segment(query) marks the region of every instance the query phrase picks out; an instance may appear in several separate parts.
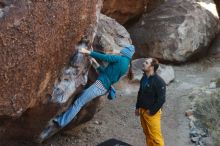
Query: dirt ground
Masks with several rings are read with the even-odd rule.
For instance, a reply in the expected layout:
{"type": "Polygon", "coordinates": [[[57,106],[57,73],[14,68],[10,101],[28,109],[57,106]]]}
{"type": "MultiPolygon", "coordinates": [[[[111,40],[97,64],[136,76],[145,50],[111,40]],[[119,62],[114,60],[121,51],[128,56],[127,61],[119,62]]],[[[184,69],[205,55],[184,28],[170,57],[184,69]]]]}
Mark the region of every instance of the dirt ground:
{"type": "MultiPolygon", "coordinates": [[[[70,127],[64,130],[57,134],[47,141],[40,145],[43,146],[96,146],[98,145],[111,139],[119,140],[130,145],[135,146],[145,146],[145,137],[143,133],[139,118],[134,115],[134,114],[138,84],[131,85],[126,85],[123,90],[117,92],[118,98],[113,101],[107,101],[102,110],[95,115],[93,119],[86,123],[78,127],[73,129],[70,127]]],[[[193,89],[208,85],[210,81],[216,78],[220,78],[220,61],[215,59],[208,58],[198,62],[180,66],[174,66],[175,74],[175,79],[172,83],[167,86],[167,91],[166,102],[163,108],[162,123],[162,129],[165,141],[165,146],[194,146],[189,137],[189,122],[185,115],[185,111],[191,107],[189,96],[193,89]]],[[[116,144],[111,144],[111,146],[126,146],[126,144],[116,144]]],[[[24,146],[29,145],[24,143],[17,146],[24,146]]],[[[103,144],[103,146],[108,146],[107,144],[103,144]]]]}

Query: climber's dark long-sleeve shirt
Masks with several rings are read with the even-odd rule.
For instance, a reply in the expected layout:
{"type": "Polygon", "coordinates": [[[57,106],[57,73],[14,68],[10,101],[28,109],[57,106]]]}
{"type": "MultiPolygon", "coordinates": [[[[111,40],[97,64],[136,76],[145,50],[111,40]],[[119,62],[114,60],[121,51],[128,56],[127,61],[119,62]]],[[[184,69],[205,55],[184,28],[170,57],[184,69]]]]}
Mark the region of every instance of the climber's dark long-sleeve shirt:
{"type": "Polygon", "coordinates": [[[146,76],[146,74],[143,74],[143,76],[140,82],[140,87],[137,98],[136,109],[141,108],[147,109],[149,110],[151,115],[153,115],[161,108],[165,101],[166,87],[166,85],[164,81],[161,77],[156,74],[153,75],[149,77],[146,76]]]}

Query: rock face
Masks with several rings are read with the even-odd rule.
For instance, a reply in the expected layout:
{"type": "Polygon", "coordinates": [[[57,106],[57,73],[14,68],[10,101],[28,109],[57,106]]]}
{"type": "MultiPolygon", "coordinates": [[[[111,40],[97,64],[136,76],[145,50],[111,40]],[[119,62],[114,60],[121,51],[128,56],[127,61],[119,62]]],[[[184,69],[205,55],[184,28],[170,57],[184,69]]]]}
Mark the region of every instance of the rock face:
{"type": "Polygon", "coordinates": [[[97,32],[93,45],[95,49],[96,49],[99,51],[106,52],[110,52],[114,50],[119,50],[129,44],[131,44],[131,41],[130,36],[126,29],[113,19],[102,14],[100,17],[97,32]]]}
{"type": "Polygon", "coordinates": [[[171,66],[160,64],[160,65],[157,72],[161,77],[162,79],[163,77],[163,79],[167,85],[175,79],[175,73],[173,67],[171,66]]]}
{"type": "Polygon", "coordinates": [[[184,62],[190,59],[194,59],[200,55],[206,53],[211,42],[218,32],[219,30],[219,21],[217,13],[215,6],[212,1],[205,0],[202,2],[197,2],[194,0],[185,1],[181,0],[177,1],[169,0],[150,13],[142,16],[138,23],[128,29],[130,33],[133,42],[138,49],[136,57],[147,57],[149,56],[158,58],[162,60],[176,62],[184,62]]]}
{"type": "Polygon", "coordinates": [[[149,0],[129,0],[129,2],[124,0],[104,0],[102,11],[102,13],[112,18],[116,19],[119,23],[123,24],[127,22],[128,20],[139,16],[144,12],[145,8],[146,7],[149,0]]]}
{"type": "MultiPolygon", "coordinates": [[[[164,83],[168,84],[175,79],[175,75],[174,70],[171,66],[160,64],[159,69],[158,67],[157,74],[166,82],[164,83]]],[[[132,80],[137,81],[139,82],[141,79],[143,75],[142,66],[142,65],[146,58],[139,58],[141,59],[136,59],[132,61],[132,70],[134,74],[134,79],[132,80]]]]}
{"type": "Polygon", "coordinates": [[[162,4],[166,1],[168,0],[150,0],[147,5],[146,13],[147,12],[148,13],[152,11],[162,4]]]}
{"type": "MultiPolygon", "coordinates": [[[[21,138],[25,137],[32,138],[40,131],[49,118],[57,112],[59,108],[51,104],[47,104],[54,95],[54,87],[62,82],[62,70],[69,67],[69,62],[70,58],[77,50],[76,46],[83,39],[88,41],[90,46],[94,38],[94,33],[96,30],[97,17],[101,7],[101,1],[97,0],[80,0],[76,1],[72,0],[52,1],[16,1],[12,0],[8,1],[4,0],[0,2],[0,89],[0,118],[1,116],[0,130],[5,132],[0,132],[0,138],[2,143],[2,139],[21,138]],[[11,117],[16,118],[12,122],[11,117]]],[[[88,69],[87,59],[83,56],[84,62],[77,66],[77,63],[70,68],[77,76],[80,81],[72,79],[67,81],[75,82],[74,91],[70,91],[73,96],[80,92],[82,86],[86,81],[85,76],[88,69]]],[[[93,109],[90,113],[90,117],[98,105],[95,100],[92,106],[89,110],[93,109]]],[[[81,121],[86,120],[82,118],[81,121]]]]}
{"type": "Polygon", "coordinates": [[[216,57],[220,57],[220,34],[218,34],[216,38],[214,40],[210,48],[211,51],[210,54],[216,57]]]}
{"type": "Polygon", "coordinates": [[[124,24],[134,19],[136,19],[141,16],[144,12],[150,12],[162,3],[165,1],[163,0],[131,0],[127,1],[123,0],[104,0],[102,11],[102,13],[108,16],[117,20],[120,24],[124,24]]]}

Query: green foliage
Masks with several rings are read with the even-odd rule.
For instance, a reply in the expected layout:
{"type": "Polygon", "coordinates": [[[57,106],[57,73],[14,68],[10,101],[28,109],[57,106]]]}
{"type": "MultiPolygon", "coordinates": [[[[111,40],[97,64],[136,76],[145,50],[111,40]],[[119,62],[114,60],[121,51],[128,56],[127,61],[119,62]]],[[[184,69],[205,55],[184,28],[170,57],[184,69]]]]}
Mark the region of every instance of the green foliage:
{"type": "Polygon", "coordinates": [[[217,145],[218,144],[220,143],[220,138],[219,140],[220,134],[220,93],[213,93],[210,97],[202,98],[201,99],[196,101],[195,106],[194,114],[195,116],[198,120],[200,124],[208,130],[211,136],[217,145]]]}

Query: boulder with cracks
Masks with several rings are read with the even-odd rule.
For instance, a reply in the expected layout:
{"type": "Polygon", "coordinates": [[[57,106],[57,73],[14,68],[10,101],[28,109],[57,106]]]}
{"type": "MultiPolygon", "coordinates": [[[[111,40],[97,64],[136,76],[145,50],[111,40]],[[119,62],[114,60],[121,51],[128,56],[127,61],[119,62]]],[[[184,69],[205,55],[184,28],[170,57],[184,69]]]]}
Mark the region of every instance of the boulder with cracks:
{"type": "Polygon", "coordinates": [[[140,18],[139,22],[132,26],[128,29],[130,33],[131,38],[138,49],[137,50],[136,57],[147,57],[149,56],[157,58],[161,60],[178,63],[185,62],[194,59],[201,58],[201,56],[206,54],[209,50],[208,49],[211,42],[219,31],[219,19],[215,4],[212,0],[203,0],[199,1],[193,0],[186,0],[188,1],[180,0],[177,1],[173,0],[168,0],[150,13],[149,14],[145,14],[140,18]]]}
{"type": "MultiPolygon", "coordinates": [[[[84,85],[87,81],[87,75],[89,67],[87,58],[84,56],[77,56],[75,62],[71,65],[70,60],[71,56],[77,52],[77,46],[86,41],[88,46],[90,46],[94,38],[97,27],[97,22],[101,6],[101,0],[82,0],[76,1],[72,0],[54,1],[22,1],[8,0],[10,1],[1,0],[0,3],[0,81],[0,140],[0,145],[13,145],[13,141],[32,140],[39,134],[51,117],[52,117],[66,109],[68,106],[82,90],[84,85]]],[[[75,126],[92,117],[100,103],[99,98],[86,106],[81,112],[79,117],[74,123],[75,126]]]]}
{"type": "Polygon", "coordinates": [[[131,40],[130,35],[125,28],[121,25],[115,20],[105,15],[101,14],[100,17],[97,32],[93,45],[96,50],[99,51],[106,53],[107,52],[111,52],[114,50],[120,50],[127,45],[131,44],[132,43],[131,40]]]}

